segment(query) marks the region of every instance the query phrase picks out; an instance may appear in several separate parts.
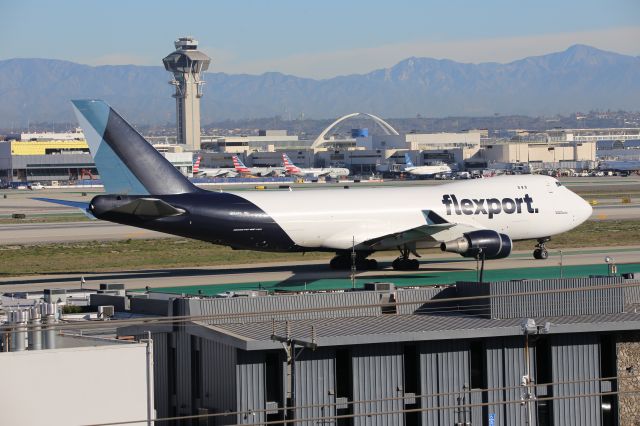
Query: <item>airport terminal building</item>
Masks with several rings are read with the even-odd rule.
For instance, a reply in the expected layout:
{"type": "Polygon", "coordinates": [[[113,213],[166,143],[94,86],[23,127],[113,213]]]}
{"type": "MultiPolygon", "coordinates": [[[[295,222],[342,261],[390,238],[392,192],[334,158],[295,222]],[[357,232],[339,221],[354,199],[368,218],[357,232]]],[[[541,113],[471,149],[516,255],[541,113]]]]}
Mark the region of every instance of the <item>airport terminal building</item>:
{"type": "MultiPolygon", "coordinates": [[[[285,130],[262,130],[256,135],[214,137],[204,136],[201,141],[202,151],[187,151],[185,145],[162,143],[153,145],[185,175],[191,177],[194,157],[201,156],[201,167],[217,168],[233,166],[232,156],[237,155],[250,167],[282,167],[282,153],[287,154],[298,167],[347,167],[354,175],[367,175],[383,173],[398,174],[404,170],[406,152],[416,166],[445,162],[453,171],[490,169],[517,170],[526,164],[529,170],[543,169],[552,170],[562,169],[591,170],[596,168],[597,153],[610,157],[623,149],[596,151],[596,143],[602,143],[604,136],[617,137],[612,128],[608,133],[597,132],[598,138],[586,136],[582,133],[567,131],[530,132],[520,131],[514,137],[507,139],[490,139],[486,129],[444,133],[415,133],[399,134],[385,122],[387,133],[370,134],[367,129],[352,129],[350,138],[325,137],[333,127],[326,128],[315,140],[300,139],[297,135],[288,135],[285,130]]],[[[24,133],[14,140],[0,142],[0,179],[5,183],[18,183],[41,182],[45,184],[75,182],[91,183],[99,177],[82,133],[77,131],[68,133],[24,133]]],[[[626,149],[625,155],[638,151],[626,149]]]]}
{"type": "MultiPolygon", "coordinates": [[[[0,183],[9,184],[28,184],[34,182],[39,182],[48,185],[80,184],[85,185],[100,184],[100,177],[83,134],[79,129],[74,132],[60,133],[49,132],[39,133],[23,133],[9,141],[0,141],[0,183]]],[[[153,145],[173,164],[186,176],[192,176],[192,153],[184,151],[182,146],[166,144],[153,145]]]]}

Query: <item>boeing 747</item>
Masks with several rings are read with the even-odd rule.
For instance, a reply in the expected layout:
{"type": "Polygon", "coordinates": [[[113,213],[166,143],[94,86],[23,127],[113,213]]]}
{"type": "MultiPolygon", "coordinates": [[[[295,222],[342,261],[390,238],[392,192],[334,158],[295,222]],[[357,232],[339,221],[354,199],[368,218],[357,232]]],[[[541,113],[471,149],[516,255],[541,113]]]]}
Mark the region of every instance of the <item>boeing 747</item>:
{"type": "Polygon", "coordinates": [[[435,247],[467,257],[481,259],[499,259],[510,255],[515,240],[537,240],[534,257],[544,260],[548,255],[545,244],[551,236],[571,230],[589,218],[593,211],[589,204],[552,177],[535,175],[501,176],[486,180],[461,181],[437,186],[422,186],[327,190],[212,192],[196,187],[160,154],[110,106],[100,100],[78,100],[72,102],[105,187],[106,194],[96,196],[83,207],[87,213],[99,219],[210,242],[238,249],[289,252],[323,251],[337,253],[329,264],[336,269],[350,268],[353,250],[357,267],[363,269],[377,267],[376,261],[367,257],[376,251],[398,249],[401,255],[392,263],[395,269],[417,269],[420,263],[410,255],[418,256],[419,249],[435,247]]]}

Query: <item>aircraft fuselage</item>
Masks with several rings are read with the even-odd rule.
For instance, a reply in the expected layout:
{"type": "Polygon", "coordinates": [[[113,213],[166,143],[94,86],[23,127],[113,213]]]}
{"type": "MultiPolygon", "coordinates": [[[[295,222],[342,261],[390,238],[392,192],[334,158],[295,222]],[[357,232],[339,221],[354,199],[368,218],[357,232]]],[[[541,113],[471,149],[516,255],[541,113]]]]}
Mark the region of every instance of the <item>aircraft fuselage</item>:
{"type": "MultiPolygon", "coordinates": [[[[417,247],[432,247],[458,236],[461,228],[466,230],[487,229],[506,234],[513,240],[537,239],[565,232],[577,226],[591,215],[592,209],[585,201],[549,176],[523,175],[451,183],[437,186],[372,188],[328,190],[252,191],[221,193],[203,191],[195,193],[153,196],[185,212],[181,215],[153,218],[113,212],[114,208],[145,196],[99,195],[92,200],[90,210],[97,218],[243,249],[271,251],[341,251],[350,249],[354,241],[365,242],[381,236],[398,234],[427,225],[426,214],[432,210],[448,222],[457,225],[458,230],[444,229],[417,243],[417,247]]],[[[374,250],[394,248],[381,245],[374,250]]]]}

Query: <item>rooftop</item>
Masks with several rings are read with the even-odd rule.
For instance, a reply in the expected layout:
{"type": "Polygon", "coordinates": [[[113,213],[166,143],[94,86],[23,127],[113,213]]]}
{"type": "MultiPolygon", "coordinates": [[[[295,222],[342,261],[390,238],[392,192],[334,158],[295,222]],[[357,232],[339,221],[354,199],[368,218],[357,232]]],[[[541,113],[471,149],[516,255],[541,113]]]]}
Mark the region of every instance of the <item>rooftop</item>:
{"type": "MultiPolygon", "coordinates": [[[[317,346],[331,346],[419,341],[444,340],[523,335],[522,318],[502,319],[492,319],[457,314],[435,315],[407,314],[409,315],[383,315],[375,317],[343,318],[289,321],[288,325],[293,338],[312,342],[312,326],[317,346]]],[[[284,320],[275,322],[245,323],[209,325],[204,322],[196,322],[203,328],[190,330],[193,334],[210,337],[218,340],[223,338],[226,343],[245,350],[279,349],[281,344],[270,339],[275,326],[276,334],[284,335],[286,326],[284,320]]],[[[536,319],[536,324],[542,327],[549,323],[548,331],[543,330],[539,333],[552,334],[606,331],[636,330],[640,328],[640,313],[623,313],[596,315],[541,317],[536,319]]]]}
{"type": "MultiPolygon", "coordinates": [[[[502,281],[496,282],[459,282],[454,286],[402,289],[379,287],[379,291],[348,291],[231,298],[181,297],[166,302],[172,315],[191,317],[187,327],[189,333],[227,344],[243,350],[278,349],[281,344],[271,339],[272,334],[313,342],[320,346],[326,346],[458,339],[523,335],[522,321],[529,318],[536,320],[536,334],[549,334],[635,330],[640,329],[640,313],[636,312],[640,302],[640,280],[634,277],[604,276],[605,277],[502,281]]],[[[135,326],[119,329],[119,334],[140,334],[141,328],[135,326]]],[[[158,302],[139,299],[138,309],[143,310],[146,303],[158,310],[158,302]]]]}

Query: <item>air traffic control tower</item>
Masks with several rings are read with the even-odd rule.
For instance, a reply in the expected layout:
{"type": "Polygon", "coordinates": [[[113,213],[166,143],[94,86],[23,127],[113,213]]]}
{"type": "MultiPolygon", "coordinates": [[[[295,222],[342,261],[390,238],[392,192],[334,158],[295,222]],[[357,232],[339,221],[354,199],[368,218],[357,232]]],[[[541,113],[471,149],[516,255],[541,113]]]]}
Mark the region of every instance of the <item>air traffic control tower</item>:
{"type": "Polygon", "coordinates": [[[173,74],[173,78],[169,83],[175,86],[175,92],[173,96],[176,100],[177,122],[177,143],[186,145],[190,150],[200,150],[200,99],[203,95],[202,90],[203,83],[202,73],[208,69],[210,62],[210,57],[197,50],[198,42],[191,36],[178,38],[174,43],[176,50],[163,59],[165,69],[173,74]]]}

